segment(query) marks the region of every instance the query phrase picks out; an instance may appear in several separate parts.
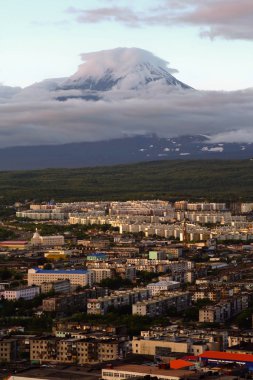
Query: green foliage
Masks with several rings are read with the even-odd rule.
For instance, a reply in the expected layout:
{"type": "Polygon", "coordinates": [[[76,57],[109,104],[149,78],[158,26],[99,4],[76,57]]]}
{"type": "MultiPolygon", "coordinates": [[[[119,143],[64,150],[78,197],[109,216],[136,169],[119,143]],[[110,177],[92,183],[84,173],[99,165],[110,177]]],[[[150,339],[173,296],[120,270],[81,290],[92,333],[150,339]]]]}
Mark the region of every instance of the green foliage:
{"type": "Polygon", "coordinates": [[[4,281],[9,280],[11,279],[13,274],[12,271],[6,268],[7,269],[1,269],[0,272],[0,281],[4,281]]]}
{"type": "Polygon", "coordinates": [[[141,330],[149,329],[156,321],[155,317],[152,319],[148,317],[133,315],[127,313],[123,313],[123,312],[119,310],[109,311],[106,315],[90,315],[82,313],[78,313],[74,315],[70,318],[71,321],[84,322],[91,323],[97,325],[111,325],[116,326],[127,325],[128,331],[131,336],[138,335],[141,330]]]}
{"type": "Polygon", "coordinates": [[[75,169],[54,169],[31,171],[0,172],[0,192],[4,203],[27,199],[48,200],[52,197],[58,201],[65,200],[99,200],[154,199],[158,198],[166,199],[217,200],[252,200],[253,174],[253,162],[249,160],[198,160],[194,161],[172,160],[118,166],[75,169]]]}
{"type": "Polygon", "coordinates": [[[15,216],[15,209],[13,207],[9,207],[3,206],[0,205],[0,219],[3,220],[7,219],[12,216],[15,216]]]}
{"type": "Polygon", "coordinates": [[[138,283],[146,284],[150,283],[153,279],[157,279],[161,273],[156,273],[145,271],[138,271],[137,270],[136,275],[138,279],[138,283]]]}
{"type": "Polygon", "coordinates": [[[250,329],[252,325],[252,321],[253,307],[251,307],[246,310],[243,311],[233,319],[233,321],[239,328],[244,329],[250,329]]]}
{"type": "Polygon", "coordinates": [[[16,236],[16,234],[12,231],[8,229],[1,227],[0,228],[0,241],[11,239],[14,239],[16,236]]]}
{"type": "Polygon", "coordinates": [[[0,302],[0,317],[22,317],[27,316],[25,317],[32,316],[33,314],[33,309],[36,308],[42,304],[42,300],[49,295],[47,294],[40,294],[33,299],[31,300],[25,300],[21,298],[20,299],[15,301],[11,301],[3,299],[0,302]]]}
{"type": "Polygon", "coordinates": [[[112,228],[110,224],[97,224],[83,225],[79,224],[73,225],[59,225],[47,223],[34,223],[30,221],[25,221],[18,219],[12,225],[25,231],[34,232],[37,227],[42,236],[43,235],[68,234],[74,236],[78,239],[82,239],[87,236],[89,231],[93,230],[105,232],[111,230],[112,228]]]}
{"type": "Polygon", "coordinates": [[[33,333],[37,334],[40,333],[51,332],[53,324],[53,320],[51,316],[47,315],[43,315],[40,317],[26,317],[22,316],[18,317],[8,317],[0,318],[0,323],[1,327],[19,326],[23,326],[25,328],[25,332],[33,334],[33,333]]]}
{"type": "Polygon", "coordinates": [[[105,287],[110,289],[115,290],[122,288],[131,288],[133,285],[130,280],[126,279],[122,279],[122,278],[118,276],[115,278],[109,278],[105,279],[100,282],[100,286],[105,287]]]}

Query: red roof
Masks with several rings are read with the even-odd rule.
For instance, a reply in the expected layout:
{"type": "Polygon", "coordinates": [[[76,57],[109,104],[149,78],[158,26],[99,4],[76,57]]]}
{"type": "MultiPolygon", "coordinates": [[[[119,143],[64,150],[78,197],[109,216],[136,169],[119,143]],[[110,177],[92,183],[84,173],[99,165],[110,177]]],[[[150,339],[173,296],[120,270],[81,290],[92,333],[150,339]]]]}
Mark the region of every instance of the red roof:
{"type": "Polygon", "coordinates": [[[2,241],[1,243],[0,241],[0,245],[8,245],[6,244],[11,245],[21,245],[29,243],[26,241],[2,241]]]}
{"type": "Polygon", "coordinates": [[[191,361],[198,361],[198,356],[190,355],[186,355],[188,356],[185,356],[181,358],[182,360],[191,361]]]}
{"type": "Polygon", "coordinates": [[[230,361],[249,362],[253,362],[253,355],[249,354],[240,354],[227,352],[213,351],[207,351],[202,354],[199,355],[200,358],[207,359],[227,360],[230,361]]]}
{"type": "Polygon", "coordinates": [[[169,364],[170,364],[170,368],[173,369],[180,369],[188,367],[192,367],[193,365],[193,363],[180,359],[176,360],[171,360],[169,364]]]}

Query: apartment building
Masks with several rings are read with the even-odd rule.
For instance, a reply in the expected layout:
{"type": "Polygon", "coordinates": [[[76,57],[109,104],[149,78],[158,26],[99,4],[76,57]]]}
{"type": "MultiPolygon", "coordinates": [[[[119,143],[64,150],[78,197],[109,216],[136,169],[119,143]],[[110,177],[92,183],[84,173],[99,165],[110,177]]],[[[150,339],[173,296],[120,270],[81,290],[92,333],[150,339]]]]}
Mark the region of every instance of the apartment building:
{"type": "Polygon", "coordinates": [[[137,315],[153,317],[157,316],[162,315],[167,312],[170,308],[174,308],[178,311],[184,310],[190,306],[191,302],[190,292],[168,292],[167,295],[159,296],[153,298],[149,300],[141,301],[137,302],[132,305],[132,314],[137,315]]]}
{"type": "Polygon", "coordinates": [[[40,285],[41,293],[46,293],[50,292],[59,293],[66,293],[70,292],[71,288],[71,285],[69,279],[65,279],[67,280],[58,280],[54,282],[45,282],[40,285]]]}
{"type": "Polygon", "coordinates": [[[56,312],[68,314],[68,313],[72,313],[76,311],[85,311],[87,306],[87,300],[91,297],[100,297],[105,295],[107,291],[105,288],[97,288],[93,289],[86,289],[82,292],[72,293],[61,295],[44,299],[42,304],[42,308],[44,312],[56,312]]]}
{"type": "Polygon", "coordinates": [[[91,364],[115,360],[124,355],[125,351],[125,341],[122,342],[117,339],[107,339],[105,336],[103,339],[89,338],[85,338],[77,339],[73,338],[67,339],[51,336],[49,337],[37,337],[30,340],[30,361],[40,361],[40,363],[44,363],[51,362],[55,363],[74,364],[82,365],[87,363],[91,364]]]}
{"type": "Polygon", "coordinates": [[[164,291],[173,290],[177,289],[180,287],[180,283],[179,282],[171,281],[159,281],[159,282],[147,284],[147,288],[152,296],[156,295],[164,291]]]}
{"type": "Polygon", "coordinates": [[[3,362],[8,363],[15,362],[17,359],[17,340],[15,339],[7,339],[4,338],[0,339],[0,363],[3,362]]]}
{"type": "Polygon", "coordinates": [[[204,289],[195,291],[192,295],[192,301],[196,301],[204,299],[209,299],[210,301],[217,302],[221,299],[221,290],[217,289],[218,290],[208,290],[208,288],[204,289]]]}
{"type": "Polygon", "coordinates": [[[248,295],[239,295],[232,297],[229,299],[220,301],[218,304],[204,307],[199,310],[199,322],[205,322],[209,323],[220,322],[224,322],[228,320],[235,315],[248,308],[248,295]]]}
{"type": "Polygon", "coordinates": [[[34,298],[38,295],[40,294],[40,288],[37,286],[23,286],[25,287],[21,287],[14,289],[7,289],[1,292],[0,293],[0,297],[1,297],[7,300],[11,300],[13,301],[17,300],[21,298],[25,300],[30,300],[34,298]]]}
{"type": "Polygon", "coordinates": [[[105,279],[114,277],[113,276],[113,271],[111,269],[93,268],[91,270],[94,276],[94,283],[96,283],[98,284],[105,279]]]}
{"type": "Polygon", "coordinates": [[[46,282],[54,282],[60,280],[69,280],[72,286],[83,286],[92,285],[94,282],[94,275],[92,271],[82,270],[46,270],[37,268],[33,268],[28,270],[28,286],[35,285],[41,286],[40,285],[46,282]]]}
{"type": "Polygon", "coordinates": [[[102,315],[106,314],[110,307],[115,308],[119,308],[123,306],[128,306],[133,304],[139,301],[148,299],[150,295],[148,290],[144,288],[136,288],[132,290],[121,291],[117,291],[109,296],[95,299],[89,299],[87,305],[87,314],[95,314],[102,315]]]}
{"type": "Polygon", "coordinates": [[[107,255],[104,253],[95,252],[95,253],[88,254],[87,257],[87,261],[104,261],[108,260],[108,255],[107,255]]]}

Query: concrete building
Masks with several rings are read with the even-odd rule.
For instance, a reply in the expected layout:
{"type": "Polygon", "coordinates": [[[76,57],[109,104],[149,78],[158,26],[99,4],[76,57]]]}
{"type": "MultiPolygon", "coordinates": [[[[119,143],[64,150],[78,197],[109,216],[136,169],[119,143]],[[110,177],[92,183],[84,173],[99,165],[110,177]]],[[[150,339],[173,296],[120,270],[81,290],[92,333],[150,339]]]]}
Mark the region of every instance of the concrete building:
{"type": "Polygon", "coordinates": [[[204,307],[199,310],[199,322],[205,322],[209,323],[220,322],[224,322],[228,320],[242,311],[248,308],[248,295],[243,295],[237,294],[239,295],[234,296],[229,299],[221,301],[215,305],[209,306],[204,307]]]}
{"type": "Polygon", "coordinates": [[[137,365],[129,364],[127,365],[119,366],[111,369],[111,368],[102,369],[102,379],[107,380],[113,380],[118,379],[120,380],[130,378],[143,378],[147,376],[153,377],[159,380],[181,380],[195,376],[196,376],[195,372],[186,370],[174,370],[158,369],[160,368],[144,365],[137,365]]]}
{"type": "Polygon", "coordinates": [[[148,300],[137,302],[132,305],[132,314],[136,315],[153,317],[161,315],[167,312],[170,308],[174,308],[177,312],[178,311],[184,310],[190,306],[191,302],[190,296],[189,292],[168,292],[168,294],[163,296],[159,296],[148,300]]]}
{"type": "Polygon", "coordinates": [[[179,339],[170,339],[172,340],[159,338],[152,339],[134,338],[132,341],[132,352],[135,354],[154,356],[165,357],[170,357],[171,352],[178,353],[190,353],[190,344],[189,340],[179,339]]]}
{"type": "Polygon", "coordinates": [[[107,361],[117,360],[120,356],[124,356],[125,342],[121,342],[117,339],[109,339],[105,337],[103,339],[89,338],[78,339],[74,338],[67,339],[52,337],[39,337],[30,340],[30,361],[38,361],[41,363],[45,363],[49,362],[53,363],[76,364],[80,365],[89,363],[97,363],[107,361]]]}
{"type": "Polygon", "coordinates": [[[11,250],[24,250],[28,248],[28,242],[26,241],[4,241],[0,242],[0,248],[11,250]]]}
{"type": "Polygon", "coordinates": [[[108,257],[106,254],[102,253],[95,252],[97,253],[92,253],[87,255],[87,261],[105,261],[109,258],[108,257]]]}
{"type": "Polygon", "coordinates": [[[147,288],[150,292],[152,296],[155,295],[156,295],[163,291],[166,291],[178,289],[180,287],[180,283],[179,282],[171,281],[159,281],[159,282],[147,284],[147,288]]]}
{"type": "Polygon", "coordinates": [[[96,288],[94,289],[86,289],[83,291],[74,293],[72,292],[68,294],[64,294],[49,298],[44,299],[42,304],[42,308],[44,312],[55,312],[67,314],[79,311],[86,311],[87,305],[87,300],[92,297],[100,297],[106,295],[106,289],[102,288],[96,288]]]}
{"type": "Polygon", "coordinates": [[[135,288],[135,289],[123,291],[117,291],[109,296],[95,299],[89,299],[87,305],[87,314],[93,314],[102,315],[106,314],[110,307],[115,308],[119,308],[125,306],[131,305],[141,300],[145,300],[149,298],[149,290],[142,288],[135,288]]]}
{"type": "Polygon", "coordinates": [[[15,362],[17,359],[17,340],[15,339],[8,339],[2,338],[4,339],[0,339],[0,364],[1,362],[8,363],[15,362]]]}
{"type": "Polygon", "coordinates": [[[59,293],[66,293],[70,292],[71,288],[70,280],[68,279],[64,280],[58,280],[54,282],[45,282],[40,285],[41,293],[46,293],[50,292],[59,293]]]}
{"type": "Polygon", "coordinates": [[[52,246],[53,247],[58,246],[62,246],[65,244],[64,237],[63,235],[42,236],[39,233],[36,228],[36,231],[33,236],[31,240],[31,245],[34,246],[44,246],[48,247],[52,246]]]}
{"type": "Polygon", "coordinates": [[[46,270],[35,268],[28,270],[28,286],[35,285],[41,285],[46,282],[52,282],[60,280],[69,280],[72,286],[83,286],[92,285],[94,282],[94,276],[92,271],[82,270],[46,270]]]}
{"type": "Polygon", "coordinates": [[[113,274],[113,273],[111,269],[93,268],[91,270],[94,275],[94,283],[96,283],[98,284],[105,279],[110,278],[112,278],[113,274]]]}
{"type": "Polygon", "coordinates": [[[34,298],[38,295],[40,294],[40,288],[37,286],[29,286],[25,287],[21,287],[16,289],[7,289],[1,292],[0,293],[0,297],[1,297],[7,300],[11,300],[13,301],[17,300],[21,298],[25,300],[30,300],[34,298]]]}

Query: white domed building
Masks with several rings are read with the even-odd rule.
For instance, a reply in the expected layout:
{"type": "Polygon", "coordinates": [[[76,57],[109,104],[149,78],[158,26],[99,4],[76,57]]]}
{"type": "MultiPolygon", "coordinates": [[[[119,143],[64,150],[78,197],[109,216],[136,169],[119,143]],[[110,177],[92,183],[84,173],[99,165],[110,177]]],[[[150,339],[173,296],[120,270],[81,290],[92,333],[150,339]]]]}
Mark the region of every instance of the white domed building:
{"type": "Polygon", "coordinates": [[[45,246],[49,247],[62,246],[65,244],[64,237],[63,235],[42,236],[41,236],[36,227],[36,230],[31,240],[31,245],[34,246],[45,246]]]}

